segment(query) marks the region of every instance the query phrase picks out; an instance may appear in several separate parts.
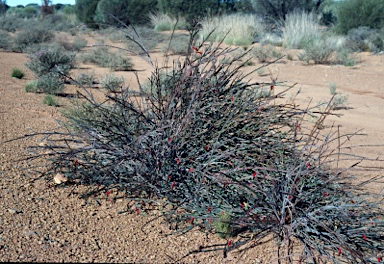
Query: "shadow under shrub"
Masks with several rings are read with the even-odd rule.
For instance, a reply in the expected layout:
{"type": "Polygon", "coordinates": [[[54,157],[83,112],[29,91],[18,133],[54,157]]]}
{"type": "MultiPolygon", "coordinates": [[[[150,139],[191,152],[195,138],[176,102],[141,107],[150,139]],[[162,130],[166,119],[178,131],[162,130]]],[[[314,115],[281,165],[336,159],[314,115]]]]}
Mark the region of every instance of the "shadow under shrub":
{"type": "MultiPolygon", "coordinates": [[[[171,69],[166,70],[155,67],[145,91],[136,92],[128,88],[119,93],[106,94],[107,101],[98,102],[85,90],[86,104],[80,104],[65,114],[66,119],[59,123],[68,132],[43,132],[28,136],[43,136],[48,144],[31,148],[35,153],[30,159],[45,157],[50,165],[44,165],[44,175],[51,179],[51,174],[61,172],[73,182],[90,186],[83,198],[100,197],[114,189],[121,196],[142,201],[160,209],[165,220],[177,225],[176,233],[187,232],[197,227],[206,232],[217,232],[222,238],[236,237],[235,241],[229,240],[218,247],[226,252],[237,249],[244,250],[254,247],[266,240],[272,235],[276,240],[276,259],[279,263],[296,261],[369,262],[383,249],[383,212],[378,206],[382,198],[376,200],[378,205],[365,198],[370,197],[363,184],[354,185],[344,169],[334,166],[346,150],[343,145],[351,136],[331,131],[323,134],[318,128],[329,113],[330,106],[323,112],[313,109],[299,109],[295,105],[282,103],[281,97],[292,87],[284,87],[284,83],[253,83],[244,80],[250,76],[239,72],[246,63],[238,64],[241,56],[220,64],[232,49],[210,46],[198,57],[188,52],[185,61],[176,61],[171,69]],[[306,116],[318,113],[318,122],[311,128],[303,121],[306,116]],[[259,96],[259,91],[267,87],[270,91],[267,96],[259,96]],[[282,87],[280,92],[275,91],[277,85],[282,87]]],[[[360,157],[347,156],[356,166],[361,161],[360,157]]],[[[139,214],[142,209],[138,206],[135,210],[139,214]]]]}

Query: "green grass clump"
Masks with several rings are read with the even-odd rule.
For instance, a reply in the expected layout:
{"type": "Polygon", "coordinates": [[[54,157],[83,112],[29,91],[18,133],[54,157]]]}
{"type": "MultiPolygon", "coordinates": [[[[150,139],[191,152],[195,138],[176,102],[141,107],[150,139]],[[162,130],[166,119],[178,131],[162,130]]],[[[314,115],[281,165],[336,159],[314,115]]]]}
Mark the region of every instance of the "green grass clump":
{"type": "Polygon", "coordinates": [[[255,15],[249,14],[233,14],[229,15],[224,15],[215,17],[211,17],[207,18],[201,22],[202,27],[202,31],[199,33],[201,38],[206,38],[210,41],[216,42],[224,39],[224,43],[230,45],[235,45],[240,46],[245,45],[249,45],[253,43],[255,38],[260,35],[264,32],[264,26],[260,18],[255,15]]]}
{"type": "Polygon", "coordinates": [[[59,105],[57,100],[56,100],[54,96],[50,95],[46,95],[43,100],[43,104],[50,106],[58,107],[57,106],[59,105]]]}
{"type": "Polygon", "coordinates": [[[14,78],[21,79],[23,78],[25,74],[24,73],[21,69],[15,68],[13,68],[11,74],[12,77],[14,78]]]}
{"type": "Polygon", "coordinates": [[[314,13],[298,12],[293,12],[295,13],[288,14],[283,24],[283,37],[282,35],[283,46],[290,49],[300,49],[305,47],[308,43],[312,43],[321,38],[322,34],[318,20],[314,13]]]}
{"type": "Polygon", "coordinates": [[[149,16],[151,24],[153,27],[155,31],[171,31],[175,29],[178,30],[187,28],[186,27],[186,22],[184,18],[174,19],[176,18],[171,18],[169,15],[160,13],[151,13],[149,16]]]}
{"type": "MultiPolygon", "coordinates": [[[[353,177],[351,169],[359,167],[360,162],[371,160],[350,153],[351,134],[342,134],[338,126],[320,130],[332,108],[329,104],[323,111],[318,106],[301,109],[294,103],[284,103],[283,95],[294,88],[276,80],[269,83],[252,82],[248,75],[240,71],[245,65],[239,56],[231,56],[235,49],[209,46],[199,58],[191,54],[173,62],[171,67],[160,67],[150,60],[153,71],[145,89],[140,85],[139,91],[124,86],[119,93],[107,93],[99,102],[89,93],[84,93],[87,103],[78,105],[74,111],[67,111],[60,123],[65,132],[55,133],[40,132],[50,143],[50,153],[45,155],[47,147],[31,147],[32,155],[28,160],[46,158],[49,165],[42,165],[41,176],[51,180],[50,174],[61,171],[73,182],[88,186],[81,198],[103,199],[106,190],[116,190],[123,197],[150,204],[162,214],[164,220],[176,227],[176,234],[197,230],[208,233],[216,233],[225,238],[233,237],[233,241],[223,241],[220,248],[226,253],[241,246],[246,250],[267,240],[275,241],[276,261],[289,263],[304,262],[359,263],[370,262],[384,247],[384,225],[382,203],[383,195],[370,192],[366,184],[378,182],[382,177],[373,178],[368,181],[360,182],[353,177]],[[307,117],[317,117],[316,124],[306,123],[307,117]],[[343,167],[339,160],[351,161],[343,167]],[[219,63],[224,58],[229,58],[226,63],[219,63]]],[[[192,29],[190,43],[194,43],[197,31],[192,29]]],[[[138,202],[136,214],[142,212],[138,202]]]]}
{"type": "Polygon", "coordinates": [[[31,92],[35,93],[39,91],[38,85],[38,81],[36,80],[30,80],[32,81],[27,81],[25,85],[25,91],[29,93],[30,92],[31,92]]]}

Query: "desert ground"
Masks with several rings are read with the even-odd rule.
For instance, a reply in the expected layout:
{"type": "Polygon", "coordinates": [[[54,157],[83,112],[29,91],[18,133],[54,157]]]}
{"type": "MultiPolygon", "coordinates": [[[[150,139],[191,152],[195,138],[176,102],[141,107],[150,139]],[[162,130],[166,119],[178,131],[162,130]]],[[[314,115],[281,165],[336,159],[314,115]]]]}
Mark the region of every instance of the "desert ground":
{"type": "MultiPolygon", "coordinates": [[[[26,54],[0,51],[0,246],[0,262],[123,262],[162,263],[176,262],[197,263],[275,263],[276,255],[271,244],[266,244],[242,253],[231,251],[225,259],[221,250],[203,253],[192,253],[202,247],[220,244],[225,246],[226,242],[214,235],[205,235],[196,229],[184,235],[168,235],[171,231],[159,219],[147,224],[152,218],[151,212],[137,215],[129,210],[132,205],[128,200],[109,201],[103,198],[99,203],[92,200],[83,200],[79,198],[82,186],[74,191],[68,187],[61,187],[42,180],[33,181],[25,169],[27,163],[14,161],[26,154],[26,146],[39,144],[38,139],[19,140],[6,143],[6,141],[37,131],[54,130],[57,126],[56,119],[60,118],[60,112],[68,103],[69,98],[59,98],[61,107],[46,106],[42,103],[44,94],[25,93],[25,83],[35,77],[24,65],[27,60],[26,54]],[[11,78],[11,68],[21,68],[27,75],[22,79],[11,78]]],[[[351,145],[358,145],[350,151],[363,156],[384,158],[384,56],[360,52],[356,66],[350,67],[339,65],[309,65],[296,59],[290,60],[284,59],[280,62],[269,66],[270,73],[260,76],[256,72],[252,74],[254,80],[269,81],[272,76],[290,84],[297,83],[292,94],[300,89],[297,99],[298,103],[304,107],[310,102],[315,103],[330,99],[329,84],[336,84],[338,92],[348,96],[345,107],[336,111],[341,117],[330,116],[326,124],[340,124],[340,130],[345,133],[352,133],[361,129],[365,136],[351,138],[351,145]],[[380,145],[375,148],[366,145],[380,145]]],[[[142,82],[150,75],[151,69],[141,58],[131,57],[142,82]]],[[[136,81],[133,72],[113,72],[124,77],[126,84],[135,87],[136,81]]],[[[99,68],[92,65],[82,65],[82,71],[93,71],[97,74],[109,73],[109,69],[99,68]]],[[[152,52],[153,59],[161,64],[164,60],[161,52],[152,52]]],[[[361,173],[361,178],[383,174],[382,172],[361,173]]],[[[257,63],[252,66],[247,66],[242,70],[249,72],[261,65],[257,63]]],[[[382,162],[376,161],[372,166],[383,166],[382,162]]],[[[68,86],[66,90],[72,92],[76,88],[68,86]]],[[[378,192],[384,186],[374,185],[378,192]]]]}

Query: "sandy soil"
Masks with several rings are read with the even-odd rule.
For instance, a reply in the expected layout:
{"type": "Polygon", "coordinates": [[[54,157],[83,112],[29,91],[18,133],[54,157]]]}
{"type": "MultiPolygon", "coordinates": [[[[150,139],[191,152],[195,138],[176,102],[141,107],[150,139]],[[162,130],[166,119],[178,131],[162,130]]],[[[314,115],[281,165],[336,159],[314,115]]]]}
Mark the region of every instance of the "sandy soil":
{"type": "MultiPolygon", "coordinates": [[[[195,230],[186,235],[174,236],[166,236],[171,231],[158,220],[145,225],[151,219],[152,213],[137,215],[129,210],[132,205],[129,201],[121,201],[113,202],[101,199],[99,204],[93,200],[87,201],[79,199],[80,188],[73,193],[70,188],[60,188],[49,183],[41,181],[31,181],[23,168],[26,164],[14,161],[23,155],[27,146],[38,142],[22,140],[6,143],[5,141],[36,131],[44,131],[56,127],[55,119],[60,117],[59,109],[42,104],[44,95],[24,92],[25,82],[34,78],[24,65],[27,59],[25,54],[0,52],[0,200],[0,261],[57,262],[135,262],[156,263],[174,262],[201,246],[219,244],[223,245],[227,242],[213,235],[206,236],[195,230]],[[22,68],[27,74],[22,80],[15,79],[10,76],[13,67],[22,68]]],[[[384,56],[365,54],[359,54],[360,62],[354,67],[319,65],[308,65],[296,60],[291,61],[285,60],[269,67],[274,77],[278,76],[278,80],[296,84],[301,90],[297,101],[305,105],[313,98],[313,103],[330,99],[329,83],[336,83],[338,92],[348,95],[347,108],[337,111],[343,117],[330,117],[328,123],[340,124],[342,132],[354,132],[360,129],[369,136],[360,138],[352,138],[353,144],[384,144],[384,56]]],[[[188,255],[181,261],[191,263],[273,263],[274,254],[271,245],[266,244],[245,253],[230,252],[228,257],[224,259],[221,251],[188,255]]],[[[355,148],[353,152],[372,157],[384,157],[384,146],[374,148],[364,147],[355,148]]],[[[140,59],[133,57],[136,70],[143,81],[150,75],[150,67],[140,59]]],[[[133,72],[115,72],[116,75],[123,75],[127,85],[136,85],[133,72]]],[[[83,64],[83,71],[93,71],[97,74],[102,74],[110,71],[83,64]]],[[[271,76],[259,76],[254,72],[253,79],[269,81],[271,76]]],[[[163,60],[160,53],[153,53],[154,58],[161,64],[163,60]]],[[[255,69],[258,65],[245,67],[246,72],[255,69]]],[[[68,99],[60,98],[61,103],[65,105],[68,99]]],[[[376,161],[375,166],[384,165],[376,161]]],[[[376,186],[377,190],[383,186],[376,186]]]]}

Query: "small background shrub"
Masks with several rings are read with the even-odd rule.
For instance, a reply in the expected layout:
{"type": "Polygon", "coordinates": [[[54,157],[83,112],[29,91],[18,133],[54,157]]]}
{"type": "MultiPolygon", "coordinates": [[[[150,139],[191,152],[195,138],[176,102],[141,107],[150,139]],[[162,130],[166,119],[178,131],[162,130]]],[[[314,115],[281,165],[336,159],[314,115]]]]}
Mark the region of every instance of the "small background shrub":
{"type": "Polygon", "coordinates": [[[91,50],[80,56],[80,60],[84,63],[90,63],[95,64],[102,67],[110,68],[116,71],[128,71],[133,69],[133,64],[131,59],[124,54],[120,53],[115,53],[111,52],[109,48],[105,46],[99,46],[89,49],[91,50]]]}
{"type": "Polygon", "coordinates": [[[349,49],[356,52],[365,52],[370,51],[374,53],[377,53],[384,50],[384,37],[379,30],[372,29],[368,27],[359,27],[350,30],[346,38],[346,44],[349,49]]]}
{"type": "Polygon", "coordinates": [[[208,37],[209,34],[211,34],[208,39],[209,41],[216,42],[220,41],[224,38],[224,43],[230,45],[249,45],[253,43],[255,39],[264,32],[264,26],[261,19],[255,15],[249,14],[233,14],[231,15],[227,15],[212,17],[207,18],[201,22],[202,27],[202,31],[200,33],[200,39],[208,37]]]}
{"type": "Polygon", "coordinates": [[[100,87],[107,90],[108,91],[113,92],[117,92],[122,90],[122,87],[124,83],[124,78],[121,76],[119,77],[113,74],[108,74],[101,77],[99,83],[100,83],[100,87]]]}
{"type": "Polygon", "coordinates": [[[13,68],[11,74],[11,76],[18,79],[22,79],[24,77],[24,73],[21,69],[15,68],[13,68]]]}
{"type": "Polygon", "coordinates": [[[54,96],[50,95],[46,95],[43,100],[43,104],[45,104],[49,106],[53,106],[55,107],[59,106],[58,102],[54,96]]]}
{"type": "Polygon", "coordinates": [[[163,49],[163,51],[169,51],[171,54],[186,55],[187,52],[189,47],[189,36],[184,34],[174,34],[172,38],[170,43],[164,43],[163,49]]]}
{"type": "Polygon", "coordinates": [[[170,17],[169,15],[160,13],[151,13],[149,16],[151,24],[153,27],[155,31],[171,31],[175,29],[186,29],[186,22],[184,18],[175,19],[170,17]]]}
{"type": "Polygon", "coordinates": [[[38,92],[39,88],[38,87],[38,81],[36,80],[29,80],[31,81],[27,81],[25,85],[25,91],[27,92],[31,92],[35,93],[38,92]]]}
{"type": "Polygon", "coordinates": [[[64,89],[64,84],[67,80],[70,70],[74,68],[75,62],[75,53],[67,51],[65,48],[56,44],[52,44],[50,45],[40,45],[33,48],[28,55],[29,61],[27,61],[26,65],[35,75],[37,77],[38,87],[43,93],[54,94],[60,93],[64,89]]]}
{"type": "Polygon", "coordinates": [[[9,50],[11,49],[12,43],[12,37],[7,32],[0,30],[0,49],[9,50]]]}
{"type": "Polygon", "coordinates": [[[38,44],[51,42],[54,38],[54,33],[50,30],[46,28],[38,27],[32,28],[32,25],[31,28],[21,30],[15,34],[13,44],[14,45],[13,49],[18,52],[23,52],[27,51],[27,48],[34,45],[38,44]]]}

